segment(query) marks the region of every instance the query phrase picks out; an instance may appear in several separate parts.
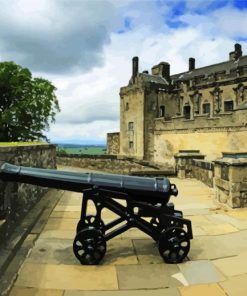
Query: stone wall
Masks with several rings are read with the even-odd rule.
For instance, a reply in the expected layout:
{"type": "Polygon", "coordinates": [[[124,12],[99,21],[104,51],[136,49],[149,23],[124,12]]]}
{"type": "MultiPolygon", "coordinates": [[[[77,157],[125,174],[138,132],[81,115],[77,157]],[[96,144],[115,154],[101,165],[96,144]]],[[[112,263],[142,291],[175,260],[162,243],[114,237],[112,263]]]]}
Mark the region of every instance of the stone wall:
{"type": "Polygon", "coordinates": [[[221,129],[217,127],[213,129],[192,129],[188,130],[160,131],[155,134],[155,150],[154,159],[155,163],[167,163],[174,164],[174,160],[173,156],[180,150],[200,150],[201,154],[206,155],[206,160],[211,161],[221,156],[222,151],[225,150],[236,152],[246,150],[247,136],[247,130],[228,128],[229,129],[223,128],[221,129]]]}
{"type": "MultiPolygon", "coordinates": [[[[9,216],[10,220],[14,222],[19,221],[29,210],[32,206],[36,204],[38,200],[42,197],[47,190],[46,188],[25,184],[13,182],[6,182],[0,181],[0,219],[4,217],[10,209],[9,216]]],[[[56,168],[56,146],[49,144],[29,144],[31,145],[19,146],[14,146],[0,147],[0,161],[8,162],[12,164],[31,167],[46,168],[56,168]]]]}
{"type": "Polygon", "coordinates": [[[218,202],[225,204],[233,208],[247,207],[247,152],[235,153],[223,153],[223,157],[216,160],[215,163],[215,197],[218,202]]]}
{"type": "Polygon", "coordinates": [[[193,177],[201,181],[208,186],[212,188],[214,187],[214,165],[213,163],[208,161],[202,160],[193,159],[192,163],[193,167],[192,166],[193,177]]]}
{"type": "Polygon", "coordinates": [[[205,156],[201,154],[199,150],[181,150],[175,155],[177,176],[180,178],[195,178],[201,181],[205,184],[210,187],[214,187],[214,165],[212,162],[206,161],[204,160],[205,156]]]}
{"type": "Polygon", "coordinates": [[[110,155],[118,155],[120,151],[120,133],[118,132],[114,132],[116,133],[107,133],[107,154],[110,155]]]}
{"type": "Polygon", "coordinates": [[[80,155],[72,154],[68,155],[64,154],[57,157],[57,165],[72,166],[83,168],[85,168],[85,171],[101,171],[109,173],[122,174],[129,174],[136,171],[150,171],[150,168],[154,169],[153,167],[139,161],[132,159],[128,158],[121,159],[116,156],[110,155],[80,155]]]}

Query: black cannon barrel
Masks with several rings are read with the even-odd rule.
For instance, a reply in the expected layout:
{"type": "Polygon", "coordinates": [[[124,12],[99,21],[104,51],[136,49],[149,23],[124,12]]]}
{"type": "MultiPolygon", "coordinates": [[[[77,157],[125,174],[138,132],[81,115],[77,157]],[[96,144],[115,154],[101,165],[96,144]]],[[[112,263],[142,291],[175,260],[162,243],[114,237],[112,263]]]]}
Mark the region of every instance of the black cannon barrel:
{"type": "Polygon", "coordinates": [[[12,181],[36,185],[53,188],[79,192],[82,192],[86,189],[92,188],[96,186],[102,189],[115,191],[129,194],[133,199],[145,201],[152,203],[167,203],[171,195],[177,195],[177,190],[175,185],[170,183],[170,181],[166,178],[156,178],[138,177],[122,175],[105,174],[95,173],[84,173],[64,171],[49,169],[45,169],[29,167],[18,166],[7,163],[2,163],[0,166],[0,179],[7,181],[12,181]]]}

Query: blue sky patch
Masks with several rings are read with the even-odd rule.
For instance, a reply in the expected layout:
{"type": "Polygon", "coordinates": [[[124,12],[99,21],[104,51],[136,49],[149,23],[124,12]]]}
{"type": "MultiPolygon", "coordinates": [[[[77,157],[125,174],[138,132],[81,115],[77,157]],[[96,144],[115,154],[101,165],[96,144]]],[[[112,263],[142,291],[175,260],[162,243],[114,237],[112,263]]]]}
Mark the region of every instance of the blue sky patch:
{"type": "Polygon", "coordinates": [[[172,6],[171,11],[171,17],[173,17],[180,16],[184,14],[186,10],[186,2],[184,1],[179,1],[179,2],[175,4],[177,5],[172,6]]]}
{"type": "Polygon", "coordinates": [[[117,30],[118,35],[119,34],[122,34],[126,32],[131,31],[133,28],[133,19],[131,17],[127,16],[128,17],[124,17],[123,22],[123,27],[121,29],[117,30]]]}
{"type": "Polygon", "coordinates": [[[236,37],[235,40],[237,42],[246,42],[247,41],[247,37],[236,37]]]}
{"type": "Polygon", "coordinates": [[[233,3],[234,7],[235,7],[241,10],[243,9],[247,9],[247,1],[245,0],[234,0],[233,3]]]}
{"type": "Polygon", "coordinates": [[[183,28],[188,26],[186,23],[178,20],[170,20],[172,19],[168,20],[167,19],[166,24],[171,28],[175,28],[173,29],[179,28],[183,28]]]}
{"type": "Polygon", "coordinates": [[[204,15],[202,14],[207,14],[214,11],[222,8],[228,5],[229,1],[227,0],[218,0],[214,1],[210,3],[206,6],[203,6],[199,8],[197,8],[193,11],[196,12],[197,14],[204,15]]]}

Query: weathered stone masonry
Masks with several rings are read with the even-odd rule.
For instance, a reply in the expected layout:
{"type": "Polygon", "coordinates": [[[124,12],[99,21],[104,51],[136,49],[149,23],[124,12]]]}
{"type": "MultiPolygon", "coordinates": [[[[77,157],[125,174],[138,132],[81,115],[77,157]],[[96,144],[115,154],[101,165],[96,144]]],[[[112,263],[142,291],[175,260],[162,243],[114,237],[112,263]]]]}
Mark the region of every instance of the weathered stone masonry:
{"type": "MultiPolygon", "coordinates": [[[[37,186],[20,183],[12,182],[7,183],[0,181],[0,218],[2,218],[6,215],[6,211],[10,208],[10,219],[13,223],[17,223],[21,218],[25,216],[28,212],[48,190],[46,188],[37,186]]],[[[56,146],[49,144],[40,144],[38,145],[21,146],[5,147],[0,147],[0,160],[3,161],[18,165],[35,167],[42,168],[47,168],[56,169],[56,146]]]]}
{"type": "Polygon", "coordinates": [[[235,44],[234,51],[229,53],[229,60],[224,62],[196,69],[195,60],[190,57],[188,71],[174,75],[170,75],[170,64],[163,62],[153,67],[151,75],[147,71],[139,72],[139,64],[138,57],[134,57],[132,75],[128,85],[120,89],[120,143],[119,154],[123,156],[146,160],[151,162],[175,165],[173,156],[180,150],[199,150],[205,155],[206,159],[211,161],[221,156],[221,151],[228,151],[237,152],[246,151],[247,135],[247,56],[242,55],[241,45],[235,44]]]}

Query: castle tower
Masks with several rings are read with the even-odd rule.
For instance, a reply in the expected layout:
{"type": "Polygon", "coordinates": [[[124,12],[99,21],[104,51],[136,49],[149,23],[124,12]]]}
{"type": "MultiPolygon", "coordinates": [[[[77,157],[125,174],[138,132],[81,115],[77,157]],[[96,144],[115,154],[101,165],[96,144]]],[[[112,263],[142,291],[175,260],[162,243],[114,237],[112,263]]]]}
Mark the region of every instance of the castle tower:
{"type": "Polygon", "coordinates": [[[159,117],[160,112],[158,102],[159,89],[168,89],[170,78],[170,64],[163,62],[152,68],[152,76],[146,70],[139,74],[139,61],[137,56],[132,59],[132,75],[128,85],[120,89],[120,155],[125,156],[132,157],[143,160],[152,160],[154,147],[153,139],[154,131],[154,119],[159,117]]]}

